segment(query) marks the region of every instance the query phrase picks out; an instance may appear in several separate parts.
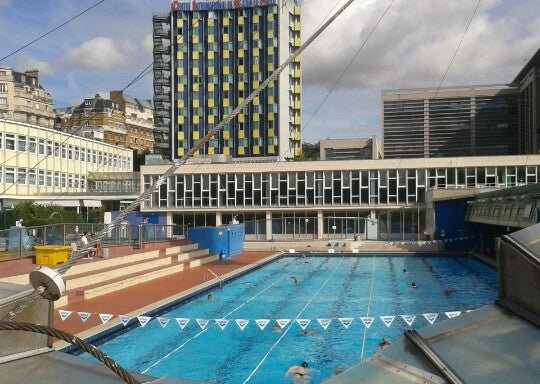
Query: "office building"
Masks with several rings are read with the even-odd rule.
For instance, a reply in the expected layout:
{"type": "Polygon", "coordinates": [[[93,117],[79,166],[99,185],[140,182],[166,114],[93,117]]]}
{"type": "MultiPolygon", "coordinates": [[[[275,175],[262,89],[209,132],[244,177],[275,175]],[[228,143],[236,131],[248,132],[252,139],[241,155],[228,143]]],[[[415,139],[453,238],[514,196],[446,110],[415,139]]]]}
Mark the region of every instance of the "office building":
{"type": "MultiPolygon", "coordinates": [[[[95,172],[131,172],[133,168],[133,154],[132,150],[83,137],[75,136],[55,130],[10,120],[0,119],[0,191],[2,207],[24,200],[60,205],[66,204],[66,197],[72,207],[83,203],[84,196],[75,197],[87,191],[89,174],[95,172]]],[[[87,204],[100,204],[99,201],[87,204]]]]}
{"type": "Polygon", "coordinates": [[[0,66],[0,118],[8,119],[20,122],[36,125],[47,128],[54,128],[54,117],[52,97],[40,84],[39,70],[29,70],[25,72],[17,72],[8,67],[4,67],[0,66]]]}
{"type": "Polygon", "coordinates": [[[540,84],[539,80],[540,74],[540,48],[514,79],[513,83],[518,89],[519,94],[518,99],[518,115],[519,137],[519,152],[522,154],[535,154],[540,153],[540,84]]]}
{"type": "Polygon", "coordinates": [[[347,160],[370,159],[377,159],[382,158],[382,154],[380,144],[376,137],[372,137],[370,138],[342,138],[332,139],[328,138],[320,141],[320,160],[347,160]]]}
{"type": "MultiPolygon", "coordinates": [[[[301,44],[300,33],[300,7],[297,1],[271,0],[237,0],[233,1],[173,1],[171,13],[153,15],[154,55],[154,99],[156,130],[156,151],[174,158],[181,157],[238,105],[272,73],[301,44]]],[[[237,157],[268,157],[291,158],[301,153],[301,75],[300,58],[297,58],[280,76],[278,80],[265,89],[252,103],[199,151],[200,155],[222,154],[237,157]]]]}
{"type": "Polygon", "coordinates": [[[382,133],[384,158],[444,157],[453,156],[497,156],[518,154],[518,88],[512,85],[483,85],[473,86],[415,89],[388,91],[382,91],[382,133]]]}

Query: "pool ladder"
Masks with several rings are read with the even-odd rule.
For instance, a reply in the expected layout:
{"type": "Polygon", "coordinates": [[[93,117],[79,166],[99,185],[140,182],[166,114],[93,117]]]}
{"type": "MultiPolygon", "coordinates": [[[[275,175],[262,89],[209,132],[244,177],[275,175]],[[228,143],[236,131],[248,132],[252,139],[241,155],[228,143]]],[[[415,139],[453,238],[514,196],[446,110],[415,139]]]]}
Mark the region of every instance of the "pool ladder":
{"type": "Polygon", "coordinates": [[[215,277],[219,281],[220,289],[224,288],[223,287],[223,279],[218,275],[210,269],[208,268],[204,276],[204,282],[207,282],[208,280],[209,274],[210,274],[215,277]]]}

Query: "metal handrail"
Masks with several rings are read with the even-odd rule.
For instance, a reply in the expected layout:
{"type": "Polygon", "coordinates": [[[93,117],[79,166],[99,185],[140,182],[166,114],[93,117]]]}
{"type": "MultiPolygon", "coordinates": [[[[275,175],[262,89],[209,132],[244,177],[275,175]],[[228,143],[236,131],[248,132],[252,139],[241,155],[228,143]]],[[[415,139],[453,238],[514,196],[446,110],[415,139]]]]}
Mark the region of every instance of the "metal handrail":
{"type": "Polygon", "coordinates": [[[208,279],[208,273],[209,273],[215,277],[217,279],[218,279],[220,285],[220,289],[224,288],[223,287],[223,279],[217,274],[210,269],[208,268],[206,272],[205,271],[205,276],[204,281],[206,282],[208,279]]]}

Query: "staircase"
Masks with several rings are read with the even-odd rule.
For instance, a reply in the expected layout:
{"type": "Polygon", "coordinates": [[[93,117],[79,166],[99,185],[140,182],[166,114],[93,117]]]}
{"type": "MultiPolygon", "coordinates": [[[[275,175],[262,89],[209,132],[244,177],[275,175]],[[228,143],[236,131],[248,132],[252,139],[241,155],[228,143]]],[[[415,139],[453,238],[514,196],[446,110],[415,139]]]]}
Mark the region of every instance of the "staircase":
{"type": "Polygon", "coordinates": [[[66,285],[66,294],[55,303],[55,307],[61,307],[71,303],[89,299],[142,283],[218,260],[220,255],[211,255],[207,249],[199,249],[197,244],[187,244],[163,249],[140,251],[127,255],[94,260],[73,266],[64,277],[66,285]]]}

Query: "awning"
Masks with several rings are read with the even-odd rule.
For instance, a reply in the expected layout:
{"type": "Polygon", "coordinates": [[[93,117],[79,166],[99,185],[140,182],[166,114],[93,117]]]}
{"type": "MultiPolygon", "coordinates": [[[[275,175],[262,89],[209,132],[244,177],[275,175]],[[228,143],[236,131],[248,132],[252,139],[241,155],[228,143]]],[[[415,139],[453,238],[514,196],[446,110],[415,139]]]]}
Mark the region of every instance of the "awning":
{"type": "Polygon", "coordinates": [[[42,205],[54,205],[64,207],[102,207],[101,201],[95,200],[79,199],[81,200],[63,200],[57,199],[59,200],[35,200],[34,203],[42,205]]]}

